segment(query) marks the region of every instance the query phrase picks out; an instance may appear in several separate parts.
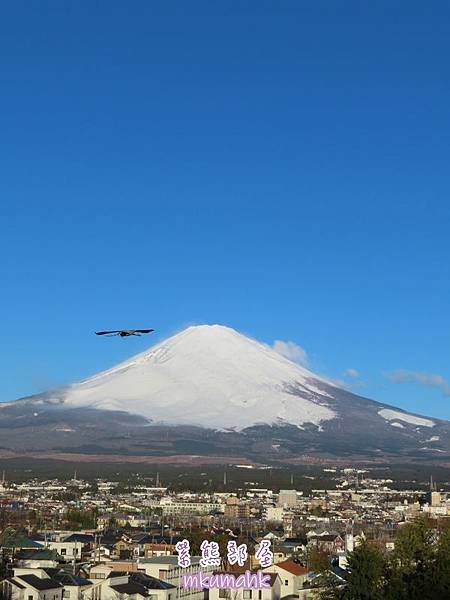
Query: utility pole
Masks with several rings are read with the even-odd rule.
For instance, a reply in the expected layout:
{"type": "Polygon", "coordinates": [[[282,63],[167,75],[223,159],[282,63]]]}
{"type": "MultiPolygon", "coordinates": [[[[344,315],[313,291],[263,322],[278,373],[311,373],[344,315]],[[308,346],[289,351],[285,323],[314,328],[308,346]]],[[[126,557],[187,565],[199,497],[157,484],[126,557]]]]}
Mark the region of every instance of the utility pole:
{"type": "Polygon", "coordinates": [[[74,550],[73,567],[73,574],[75,577],[76,573],[76,563],[77,547],[77,543],[75,540],[74,545],[74,550]]]}
{"type": "Polygon", "coordinates": [[[95,563],[95,557],[97,557],[97,560],[100,564],[100,546],[98,538],[99,538],[99,534],[97,532],[95,535],[94,541],[95,540],[94,560],[94,565],[95,563]]]}

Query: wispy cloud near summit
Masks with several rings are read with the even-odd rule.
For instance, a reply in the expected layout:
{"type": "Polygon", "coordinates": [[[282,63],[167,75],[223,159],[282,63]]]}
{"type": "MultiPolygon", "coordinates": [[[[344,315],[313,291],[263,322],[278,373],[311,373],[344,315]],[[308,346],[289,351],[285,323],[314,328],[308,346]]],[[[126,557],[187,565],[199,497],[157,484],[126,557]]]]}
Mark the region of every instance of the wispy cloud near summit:
{"type": "Polygon", "coordinates": [[[294,342],[290,341],[275,340],[272,347],[276,352],[292,361],[304,366],[308,365],[308,357],[306,351],[300,346],[294,342]]]}
{"type": "Polygon", "coordinates": [[[345,375],[349,377],[356,378],[360,377],[359,376],[359,372],[357,369],[351,368],[347,368],[345,371],[345,375]]]}
{"type": "Polygon", "coordinates": [[[398,369],[387,374],[387,376],[393,383],[407,383],[414,382],[426,386],[434,387],[440,389],[445,396],[450,396],[450,382],[446,380],[442,375],[403,369],[398,369]]]}

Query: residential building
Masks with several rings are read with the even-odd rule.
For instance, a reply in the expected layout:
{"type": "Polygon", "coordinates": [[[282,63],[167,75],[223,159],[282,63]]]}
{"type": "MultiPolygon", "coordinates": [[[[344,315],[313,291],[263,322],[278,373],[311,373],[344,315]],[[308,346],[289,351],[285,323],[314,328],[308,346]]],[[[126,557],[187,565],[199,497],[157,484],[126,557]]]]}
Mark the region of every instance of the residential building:
{"type": "Polygon", "coordinates": [[[302,587],[304,582],[307,578],[308,569],[297,563],[292,560],[287,560],[274,564],[262,570],[265,572],[270,573],[275,573],[279,575],[281,584],[281,593],[282,597],[298,594],[298,590],[302,587]]]}
{"type": "Polygon", "coordinates": [[[184,589],[182,585],[182,576],[188,574],[197,574],[201,569],[203,573],[212,572],[218,567],[208,566],[202,567],[200,564],[200,557],[191,557],[191,566],[186,568],[179,567],[178,562],[178,556],[158,556],[160,557],[140,558],[138,562],[139,569],[143,571],[148,575],[162,580],[173,585],[177,588],[177,598],[188,598],[191,600],[199,600],[203,598],[203,590],[184,589]]]}
{"type": "Polygon", "coordinates": [[[40,577],[35,574],[27,573],[29,574],[17,575],[3,580],[0,584],[2,592],[2,596],[4,600],[62,600],[64,588],[62,584],[48,576],[44,577],[40,577]]]}
{"type": "Polygon", "coordinates": [[[278,506],[284,508],[296,507],[298,503],[298,498],[297,491],[292,489],[293,490],[280,490],[278,501],[278,506]]]}
{"type": "Polygon", "coordinates": [[[247,503],[241,502],[238,498],[234,496],[230,496],[227,500],[225,505],[224,514],[225,518],[234,519],[248,519],[250,516],[250,507],[247,503]]]}
{"type": "Polygon", "coordinates": [[[53,568],[57,566],[60,559],[56,551],[45,548],[41,548],[39,549],[24,549],[15,553],[15,559],[14,564],[18,567],[33,569],[46,568],[53,568]]]}
{"type": "MultiPolygon", "coordinates": [[[[257,588],[247,589],[240,588],[234,589],[226,588],[228,589],[213,588],[209,589],[209,600],[278,600],[282,597],[281,590],[281,583],[278,574],[274,573],[270,573],[270,587],[258,589],[257,588]]],[[[229,573],[227,574],[236,576],[236,573],[229,573]]]]}
{"type": "Polygon", "coordinates": [[[128,573],[122,572],[111,572],[107,579],[101,582],[101,593],[98,600],[141,600],[144,598],[147,600],[176,600],[177,596],[177,590],[175,586],[166,582],[139,572],[132,572],[128,573]]]}

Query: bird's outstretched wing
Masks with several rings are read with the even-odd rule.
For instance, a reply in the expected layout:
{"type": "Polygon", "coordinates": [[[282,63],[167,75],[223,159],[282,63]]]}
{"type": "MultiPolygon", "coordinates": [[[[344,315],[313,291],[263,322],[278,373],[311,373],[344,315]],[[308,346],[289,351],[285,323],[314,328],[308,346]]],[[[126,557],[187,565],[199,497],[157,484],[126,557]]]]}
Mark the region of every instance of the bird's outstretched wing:
{"type": "Polygon", "coordinates": [[[120,330],[115,330],[111,331],[105,331],[95,332],[96,335],[104,335],[111,334],[120,333],[120,330]]]}
{"type": "Polygon", "coordinates": [[[133,331],[136,331],[134,332],[141,333],[149,333],[154,331],[154,329],[138,329],[133,331]]]}

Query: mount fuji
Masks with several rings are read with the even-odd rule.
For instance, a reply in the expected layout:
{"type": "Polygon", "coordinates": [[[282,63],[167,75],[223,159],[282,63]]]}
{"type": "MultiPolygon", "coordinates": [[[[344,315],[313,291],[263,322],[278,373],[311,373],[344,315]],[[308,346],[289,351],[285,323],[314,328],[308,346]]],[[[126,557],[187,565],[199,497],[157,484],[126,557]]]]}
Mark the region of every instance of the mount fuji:
{"type": "Polygon", "coordinates": [[[218,325],[203,325],[189,328],[112,368],[62,389],[0,404],[1,448],[14,451],[97,454],[118,454],[138,456],[205,455],[244,456],[254,460],[295,460],[305,456],[359,457],[378,460],[394,456],[406,460],[416,459],[446,462],[450,457],[450,422],[419,416],[357,395],[283,357],[268,346],[247,337],[230,328],[218,325]]]}
{"type": "Polygon", "coordinates": [[[63,399],[66,406],[86,407],[110,410],[123,410],[146,417],[152,422],[176,425],[199,425],[215,429],[229,429],[242,430],[253,425],[289,423],[300,426],[307,422],[319,425],[322,421],[331,419],[336,415],[326,402],[328,394],[320,387],[324,382],[313,376],[310,372],[291,362],[268,347],[250,339],[227,327],[214,325],[191,327],[125,362],[68,389],[63,399]]]}

